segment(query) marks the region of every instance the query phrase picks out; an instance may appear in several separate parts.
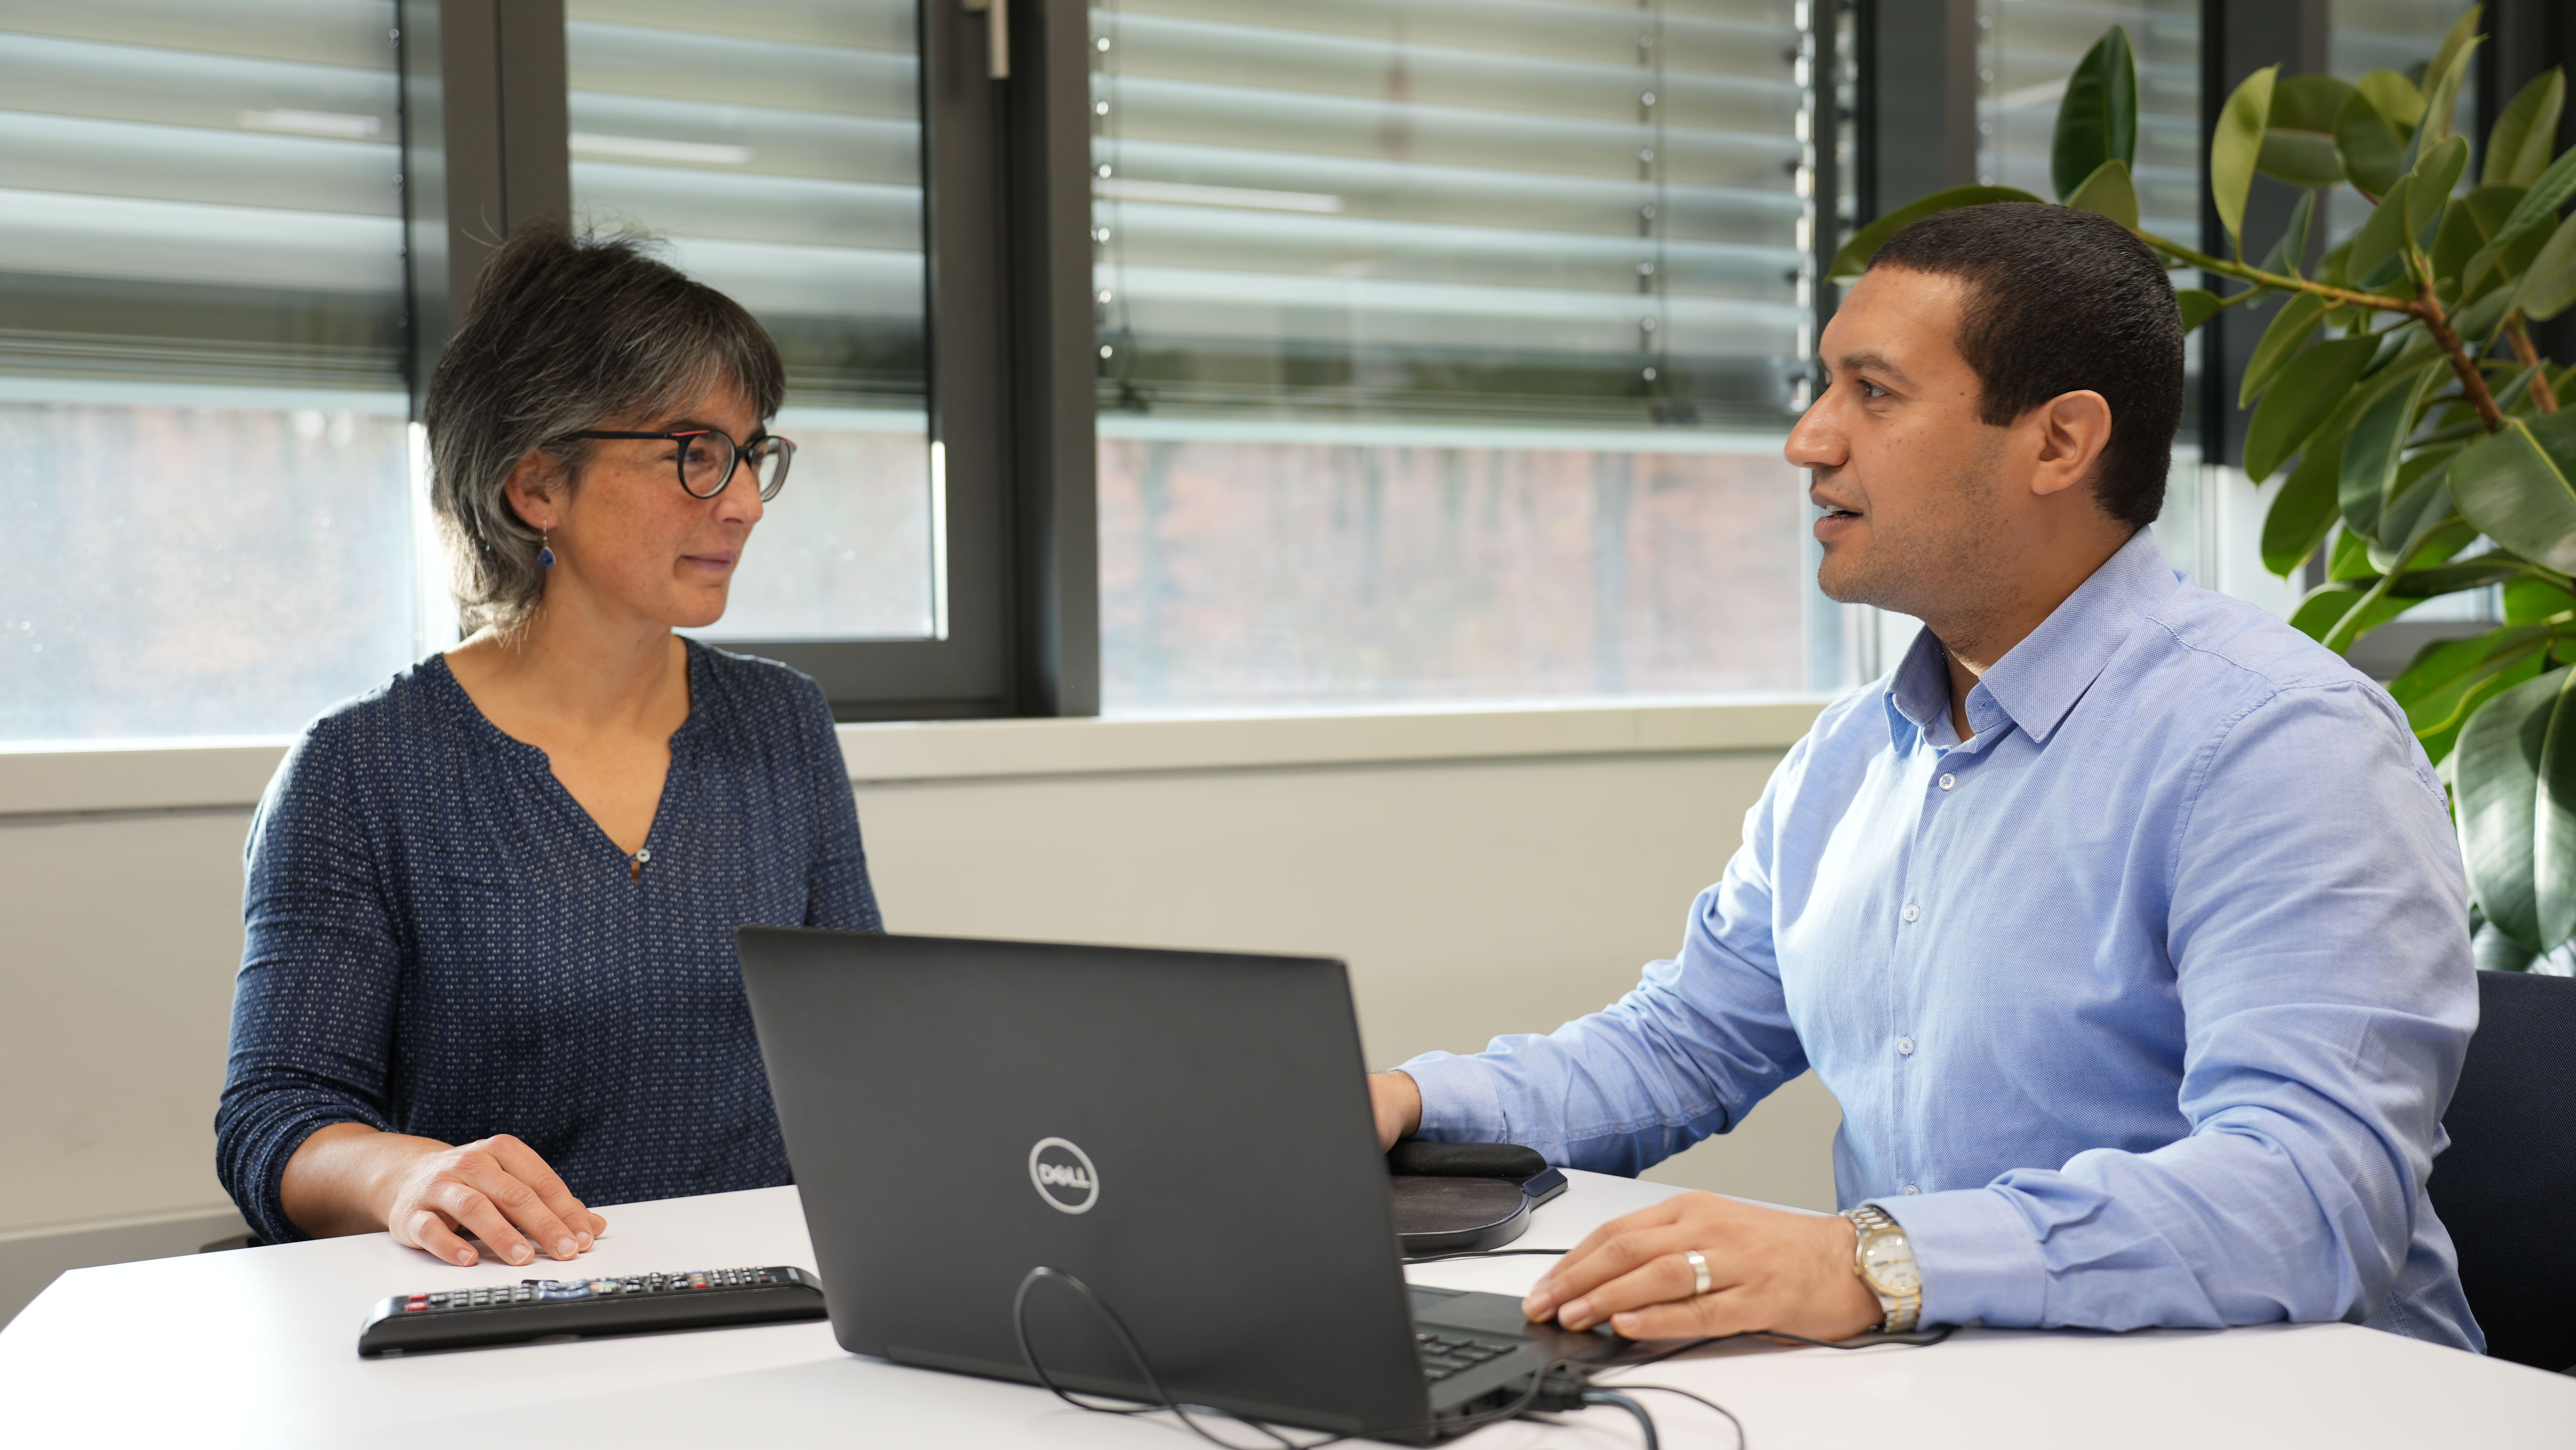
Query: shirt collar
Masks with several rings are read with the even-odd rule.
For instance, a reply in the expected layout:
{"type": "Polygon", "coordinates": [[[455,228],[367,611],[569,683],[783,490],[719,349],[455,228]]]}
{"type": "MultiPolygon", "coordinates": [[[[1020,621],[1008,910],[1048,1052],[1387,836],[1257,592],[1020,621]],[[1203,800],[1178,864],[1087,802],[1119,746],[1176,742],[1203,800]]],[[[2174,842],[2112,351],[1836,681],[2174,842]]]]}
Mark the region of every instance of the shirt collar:
{"type": "MultiPolygon", "coordinates": [[[[1984,674],[1969,700],[1970,723],[1981,737],[1993,726],[1977,697],[1982,693],[2001,715],[2036,740],[2044,742],[2089,687],[2138,622],[2179,586],[2180,576],[2171,569],[2150,529],[2141,528],[2030,634],[1984,674]]],[[[1928,629],[1920,631],[1889,683],[1886,699],[1893,739],[1903,748],[1908,724],[1929,739],[1948,732],[1934,728],[1949,706],[1949,680],[1940,645],[1928,629]]]]}

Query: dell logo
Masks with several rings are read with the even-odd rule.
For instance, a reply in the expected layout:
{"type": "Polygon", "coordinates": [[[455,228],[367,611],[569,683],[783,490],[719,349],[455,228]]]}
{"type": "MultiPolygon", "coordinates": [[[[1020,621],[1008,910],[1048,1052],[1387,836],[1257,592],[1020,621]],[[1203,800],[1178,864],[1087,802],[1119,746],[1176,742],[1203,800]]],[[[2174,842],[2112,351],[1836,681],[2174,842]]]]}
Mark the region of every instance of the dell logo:
{"type": "Polygon", "coordinates": [[[1029,1175],[1041,1198],[1051,1207],[1068,1214],[1081,1214],[1094,1207],[1098,1194],[1097,1174],[1089,1158],[1080,1147],[1062,1137],[1049,1137],[1039,1140],[1029,1152],[1029,1175]]]}

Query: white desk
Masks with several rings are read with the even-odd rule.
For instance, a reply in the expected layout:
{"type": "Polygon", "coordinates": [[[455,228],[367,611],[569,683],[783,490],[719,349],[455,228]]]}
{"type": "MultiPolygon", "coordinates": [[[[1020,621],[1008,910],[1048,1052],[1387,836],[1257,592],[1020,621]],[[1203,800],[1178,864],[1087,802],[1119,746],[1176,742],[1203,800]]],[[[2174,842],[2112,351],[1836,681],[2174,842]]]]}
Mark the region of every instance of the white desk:
{"type": "MultiPolygon", "coordinates": [[[[893,1366],[843,1354],[822,1322],[364,1361],[353,1353],[357,1325],[376,1298],[414,1289],[512,1281],[553,1268],[446,1267],[379,1235],[79,1270],[62,1277],[0,1334],[0,1440],[12,1446],[432,1446],[811,1447],[1200,1446],[1161,1417],[1133,1421],[1076,1412],[1038,1390],[893,1366]]],[[[2343,1325],[2124,1335],[1963,1331],[1938,1348],[1847,1352],[1744,1344],[1608,1378],[1682,1385],[1733,1408],[1758,1447],[2085,1446],[2403,1447],[2576,1446],[2576,1381],[2343,1325]]],[[[599,1274],[813,1261],[793,1188],[611,1208],[611,1233],[580,1266],[599,1274]]],[[[1675,1190],[1578,1172],[1517,1247],[1568,1247],[1592,1225],[1675,1190]]],[[[1597,1408],[1550,1426],[1508,1422],[1460,1443],[1472,1450],[1544,1445],[1609,1450],[1638,1444],[1633,1421],[1597,1408]]],[[[1523,1257],[1422,1266],[1418,1281],[1520,1294],[1550,1260],[1523,1257]]],[[[1669,1446],[1733,1446],[1724,1423],[1678,1396],[1647,1395],[1669,1446]]]]}

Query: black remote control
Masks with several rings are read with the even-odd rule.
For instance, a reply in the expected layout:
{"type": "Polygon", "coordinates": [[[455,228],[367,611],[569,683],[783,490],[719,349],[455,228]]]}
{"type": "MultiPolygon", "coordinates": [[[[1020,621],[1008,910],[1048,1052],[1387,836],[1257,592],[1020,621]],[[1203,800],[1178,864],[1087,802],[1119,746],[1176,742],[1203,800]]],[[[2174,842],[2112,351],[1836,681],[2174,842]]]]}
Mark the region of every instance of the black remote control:
{"type": "Polygon", "coordinates": [[[407,1352],[517,1344],[550,1338],[607,1335],[826,1318],[826,1304],[819,1281],[809,1272],[790,1265],[566,1280],[522,1280],[518,1284],[420,1293],[383,1299],[364,1324],[357,1347],[362,1358],[407,1352]]]}

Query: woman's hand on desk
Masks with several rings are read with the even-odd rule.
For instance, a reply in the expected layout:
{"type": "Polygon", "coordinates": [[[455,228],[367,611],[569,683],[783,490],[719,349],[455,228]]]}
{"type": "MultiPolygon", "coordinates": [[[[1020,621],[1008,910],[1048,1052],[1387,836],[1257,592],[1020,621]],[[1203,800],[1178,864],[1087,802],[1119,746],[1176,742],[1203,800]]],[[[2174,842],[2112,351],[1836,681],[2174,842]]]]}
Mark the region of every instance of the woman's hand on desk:
{"type": "Polygon", "coordinates": [[[456,1147],[426,1138],[378,1132],[361,1124],[342,1122],[313,1133],[290,1160],[280,1191],[289,1218],[308,1232],[323,1236],[385,1229],[396,1241],[460,1265],[472,1265],[480,1256],[459,1230],[472,1232],[510,1265],[529,1265],[540,1251],[566,1261],[589,1249],[606,1222],[580,1202],[538,1153],[506,1133],[456,1147]]]}

